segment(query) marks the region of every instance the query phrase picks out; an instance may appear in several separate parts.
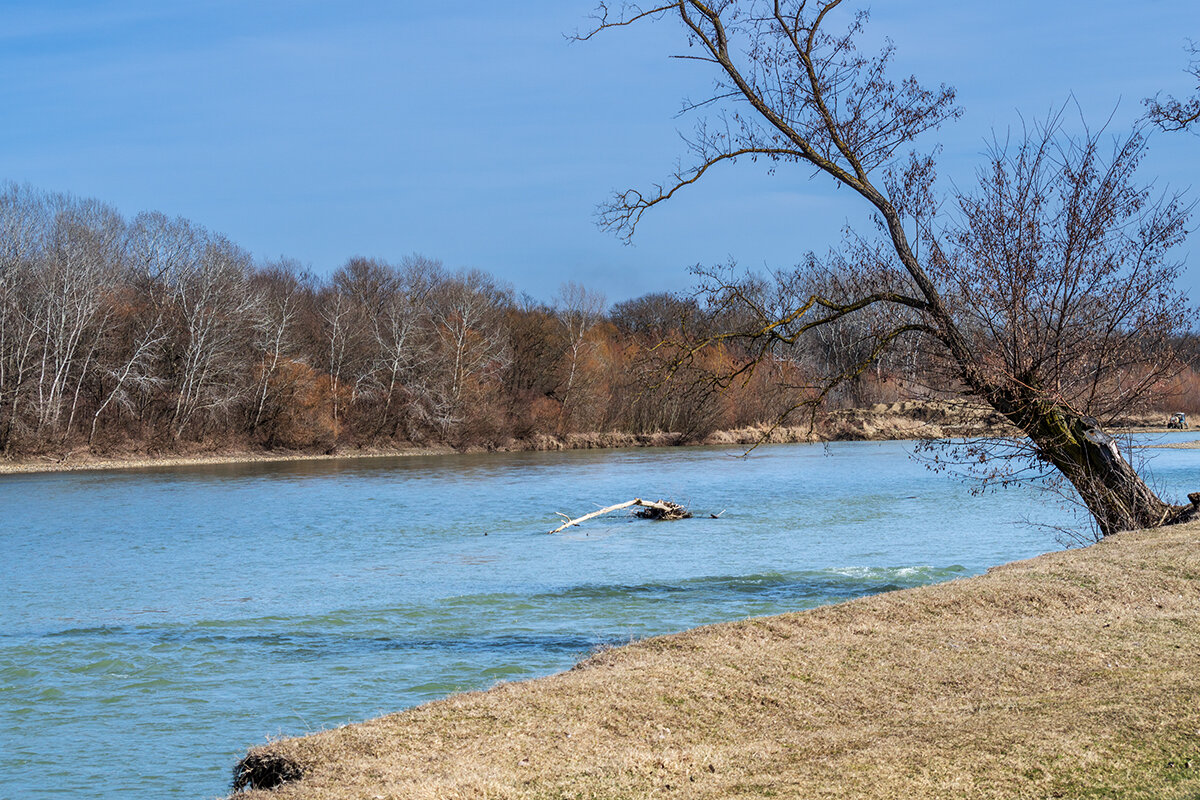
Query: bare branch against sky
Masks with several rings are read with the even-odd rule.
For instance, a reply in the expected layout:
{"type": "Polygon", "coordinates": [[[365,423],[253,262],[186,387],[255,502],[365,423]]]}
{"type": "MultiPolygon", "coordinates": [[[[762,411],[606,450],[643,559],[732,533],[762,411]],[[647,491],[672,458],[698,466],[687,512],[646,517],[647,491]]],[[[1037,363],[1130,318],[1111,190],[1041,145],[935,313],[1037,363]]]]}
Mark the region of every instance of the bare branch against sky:
{"type": "MultiPolygon", "coordinates": [[[[670,30],[652,28],[572,46],[568,35],[586,28],[592,3],[537,0],[520,3],[397,4],[373,0],[346,5],[278,0],[178,4],[133,0],[102,4],[73,0],[52,3],[6,2],[0,32],[1,178],[102,199],[129,215],[148,209],[188,217],[247,246],[259,258],[291,256],[325,274],[356,254],[396,259],[415,251],[442,258],[451,268],[482,268],[547,301],[566,277],[618,299],[681,285],[690,266],[735,257],[746,266],[783,268],[837,240],[844,225],[863,221],[855,206],[818,185],[762,169],[716,170],[721,191],[671,204],[627,248],[595,227],[592,214],[597,199],[652,172],[677,154],[677,131],[691,131],[691,119],[678,117],[680,96],[702,101],[711,87],[702,64],[670,58],[670,30]]],[[[967,181],[986,138],[1059,105],[1072,92],[1090,119],[1114,114],[1120,124],[1142,114],[1141,98],[1160,93],[1183,97],[1193,90],[1181,68],[1186,39],[1200,35],[1200,10],[1192,0],[1164,0],[1139,6],[1109,2],[973,4],[935,1],[876,4],[871,35],[894,40],[898,67],[955,85],[965,116],[940,132],[943,175],[967,181]]],[[[1143,169],[1181,187],[1200,183],[1194,138],[1157,136],[1143,169]]]]}

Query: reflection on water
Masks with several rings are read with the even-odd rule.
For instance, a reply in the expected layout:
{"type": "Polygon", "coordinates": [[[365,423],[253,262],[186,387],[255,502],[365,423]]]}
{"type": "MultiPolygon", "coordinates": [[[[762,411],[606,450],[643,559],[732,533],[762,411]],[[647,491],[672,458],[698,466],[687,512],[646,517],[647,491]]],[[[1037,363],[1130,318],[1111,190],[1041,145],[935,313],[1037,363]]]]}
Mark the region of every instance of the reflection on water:
{"type": "MultiPolygon", "coordinates": [[[[1057,547],[1052,533],[1021,521],[1060,524],[1064,513],[1033,493],[1015,491],[974,498],[964,487],[909,460],[904,443],[765,446],[745,460],[724,449],[499,454],[208,466],[6,477],[0,488],[0,797],[114,797],[197,798],[223,794],[237,755],[266,737],[309,732],[471,689],[560,670],[599,647],[712,622],[791,610],[959,577],[1057,547]],[[636,496],[674,498],[699,512],[696,519],[669,523],[636,522],[614,514],[552,538],[556,510],[576,514],[636,496]]],[[[1180,494],[1200,487],[1200,451],[1163,450],[1155,464],[1157,483],[1180,494]]]]}

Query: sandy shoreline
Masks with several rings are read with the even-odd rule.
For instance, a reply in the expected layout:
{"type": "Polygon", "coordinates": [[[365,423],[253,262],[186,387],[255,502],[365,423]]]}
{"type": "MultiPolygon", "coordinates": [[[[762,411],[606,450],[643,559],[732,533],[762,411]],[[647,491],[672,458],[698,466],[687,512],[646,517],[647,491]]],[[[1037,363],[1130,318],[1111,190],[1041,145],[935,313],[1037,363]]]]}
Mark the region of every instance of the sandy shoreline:
{"type": "Polygon", "coordinates": [[[447,454],[457,452],[449,447],[440,448],[430,447],[372,451],[354,451],[343,454],[320,454],[257,452],[195,455],[135,456],[116,458],[87,457],[62,460],[0,462],[0,475],[7,475],[58,472],[149,469],[171,467],[256,463],[350,460],[447,454]]]}
{"type": "Polygon", "coordinates": [[[1174,449],[1200,449],[1200,439],[1191,441],[1157,444],[1153,446],[1157,448],[1174,449]]]}

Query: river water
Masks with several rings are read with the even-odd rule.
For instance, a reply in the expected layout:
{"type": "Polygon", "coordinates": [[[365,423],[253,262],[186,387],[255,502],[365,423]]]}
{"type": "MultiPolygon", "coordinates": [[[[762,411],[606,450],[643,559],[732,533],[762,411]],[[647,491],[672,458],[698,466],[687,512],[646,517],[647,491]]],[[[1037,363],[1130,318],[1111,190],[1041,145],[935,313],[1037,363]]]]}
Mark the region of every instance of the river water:
{"type": "MultiPolygon", "coordinates": [[[[907,442],[764,446],[745,459],[723,448],[463,455],[8,476],[0,484],[0,798],[203,798],[224,795],[239,754],[271,737],[316,731],[464,691],[559,671],[601,646],[713,622],[786,611],[979,573],[987,567],[1060,547],[1050,526],[1066,522],[1065,511],[1032,489],[973,496],[964,484],[913,461],[907,442]],[[611,515],[552,538],[556,510],[576,515],[637,496],[681,500],[701,518],[653,524],[611,515]]],[[[1178,497],[1200,487],[1200,450],[1151,450],[1157,485],[1178,497]]]]}

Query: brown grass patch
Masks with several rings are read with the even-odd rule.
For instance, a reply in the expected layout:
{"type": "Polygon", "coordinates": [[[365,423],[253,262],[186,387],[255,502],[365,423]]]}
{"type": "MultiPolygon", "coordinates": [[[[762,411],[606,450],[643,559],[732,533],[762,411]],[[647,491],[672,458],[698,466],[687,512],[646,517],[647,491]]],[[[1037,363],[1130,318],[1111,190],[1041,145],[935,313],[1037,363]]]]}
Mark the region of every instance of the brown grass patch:
{"type": "Polygon", "coordinates": [[[367,722],[254,749],[251,756],[280,758],[304,777],[252,798],[750,798],[1192,798],[1200,796],[1200,523],[1162,530],[1121,534],[1087,549],[1057,553],[997,568],[985,576],[867,598],[807,612],[713,626],[606,651],[561,675],[459,696],[367,722]]]}

